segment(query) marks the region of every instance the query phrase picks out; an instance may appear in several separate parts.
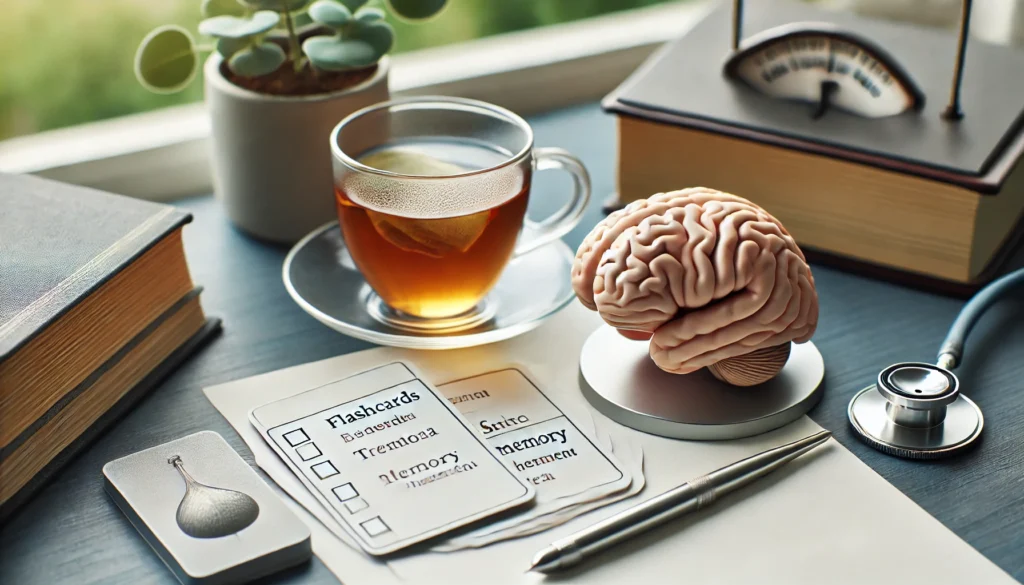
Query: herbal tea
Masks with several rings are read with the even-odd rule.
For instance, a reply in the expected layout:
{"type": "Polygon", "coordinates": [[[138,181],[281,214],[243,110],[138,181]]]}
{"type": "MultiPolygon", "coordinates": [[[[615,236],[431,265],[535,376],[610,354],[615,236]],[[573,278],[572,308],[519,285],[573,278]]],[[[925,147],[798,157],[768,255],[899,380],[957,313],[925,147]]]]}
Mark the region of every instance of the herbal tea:
{"type": "Polygon", "coordinates": [[[386,144],[358,158],[361,164],[387,173],[350,175],[335,187],[338,214],[347,247],[366,281],[388,306],[410,315],[426,318],[450,317],[472,310],[497,282],[515,247],[527,206],[530,181],[530,165],[510,165],[495,171],[472,174],[504,164],[512,155],[476,142],[449,140],[412,140],[386,144]]]}

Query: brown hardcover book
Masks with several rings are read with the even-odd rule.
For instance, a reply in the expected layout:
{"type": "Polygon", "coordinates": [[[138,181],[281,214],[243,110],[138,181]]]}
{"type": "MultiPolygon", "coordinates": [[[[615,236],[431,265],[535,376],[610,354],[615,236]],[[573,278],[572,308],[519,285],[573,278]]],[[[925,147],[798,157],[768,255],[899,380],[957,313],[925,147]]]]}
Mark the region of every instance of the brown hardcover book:
{"type": "Polygon", "coordinates": [[[775,214],[814,257],[836,260],[843,265],[965,292],[988,279],[1017,236],[1024,207],[1024,129],[1024,74],[1024,51],[974,42],[968,47],[963,93],[964,120],[957,123],[942,119],[951,80],[957,38],[950,32],[875,21],[780,0],[747,2],[744,35],[751,35],[774,26],[801,21],[829,21],[875,41],[889,51],[915,79],[927,98],[921,111],[888,118],[868,119],[833,109],[820,119],[812,118],[813,105],[772,99],[724,76],[721,68],[730,54],[730,6],[723,2],[681,39],[664,47],[604,101],[604,108],[618,116],[619,142],[618,192],[621,203],[688,186],[707,186],[745,196],[775,214]]]}
{"type": "Polygon", "coordinates": [[[103,417],[141,385],[152,387],[156,382],[149,376],[167,362],[181,359],[179,348],[198,345],[197,340],[217,327],[208,325],[186,265],[180,230],[191,216],[174,208],[32,177],[0,174],[0,315],[0,517],[4,516],[38,484],[43,470],[56,471],[53,462],[67,459],[77,440],[92,429],[94,435],[112,417],[103,417]]]}

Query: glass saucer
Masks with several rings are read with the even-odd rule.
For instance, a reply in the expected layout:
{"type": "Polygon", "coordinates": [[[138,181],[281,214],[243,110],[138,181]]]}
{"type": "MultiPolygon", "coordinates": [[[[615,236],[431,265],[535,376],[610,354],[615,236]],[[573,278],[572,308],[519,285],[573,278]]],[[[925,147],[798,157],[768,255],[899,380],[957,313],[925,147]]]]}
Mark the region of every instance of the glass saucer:
{"type": "Polygon", "coordinates": [[[448,349],[475,346],[508,339],[533,329],[572,300],[574,295],[569,281],[574,254],[564,242],[557,241],[514,259],[507,266],[496,286],[481,304],[483,319],[476,317],[470,322],[456,317],[450,324],[413,323],[408,326],[395,326],[401,323],[379,299],[356,268],[347,250],[337,222],[333,222],[317,229],[298,242],[288,253],[283,266],[283,280],[288,293],[301,308],[322,323],[346,335],[383,345],[419,349],[448,349]]]}

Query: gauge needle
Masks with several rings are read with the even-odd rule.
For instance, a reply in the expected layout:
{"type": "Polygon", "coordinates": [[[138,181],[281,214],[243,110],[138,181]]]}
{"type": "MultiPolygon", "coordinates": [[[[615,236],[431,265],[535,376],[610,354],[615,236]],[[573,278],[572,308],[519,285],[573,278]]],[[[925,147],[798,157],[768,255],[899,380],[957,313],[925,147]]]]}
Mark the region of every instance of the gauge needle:
{"type": "Polygon", "coordinates": [[[839,90],[839,85],[837,82],[830,80],[825,80],[821,82],[820,99],[817,108],[812,115],[813,120],[821,118],[829,107],[832,95],[839,90]]]}

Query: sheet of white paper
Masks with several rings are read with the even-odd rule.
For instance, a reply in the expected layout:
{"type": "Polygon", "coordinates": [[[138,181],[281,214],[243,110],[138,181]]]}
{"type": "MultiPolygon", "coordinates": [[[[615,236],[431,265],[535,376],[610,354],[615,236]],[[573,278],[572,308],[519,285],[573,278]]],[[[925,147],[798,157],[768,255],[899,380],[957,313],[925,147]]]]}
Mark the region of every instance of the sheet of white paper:
{"type": "MultiPolygon", "coordinates": [[[[603,554],[577,570],[547,580],[620,585],[624,583],[738,583],[835,584],[898,583],[905,585],[1012,584],[1016,582],[834,441],[753,485],[692,516],[674,522],[603,554]],[[903,555],[886,553],[897,543],[913,543],[912,563],[903,555]]],[[[688,442],[657,437],[618,427],[618,432],[643,446],[647,486],[639,496],[591,512],[541,534],[456,553],[416,553],[389,560],[394,574],[380,568],[382,564],[346,546],[309,515],[314,551],[345,585],[404,583],[537,583],[545,577],[524,571],[535,553],[547,544],[691,479],[765,449],[807,435],[820,428],[807,417],[765,435],[727,442],[688,442]]],[[[598,316],[575,303],[540,328],[509,341],[469,349],[440,352],[379,348],[306,364],[206,389],[207,396],[258,456],[261,466],[278,466],[290,474],[247,420],[251,408],[392,360],[414,362],[429,380],[456,380],[513,361],[527,366],[544,388],[582,409],[588,409],[578,387],[578,354],[588,334],[602,324],[598,316]]],[[[600,427],[614,424],[594,413],[600,427]]]]}
{"type": "Polygon", "coordinates": [[[370,554],[389,553],[528,502],[536,491],[510,464],[480,437],[448,400],[407,365],[395,361],[253,409],[249,418],[274,450],[333,517],[370,554]]]}

